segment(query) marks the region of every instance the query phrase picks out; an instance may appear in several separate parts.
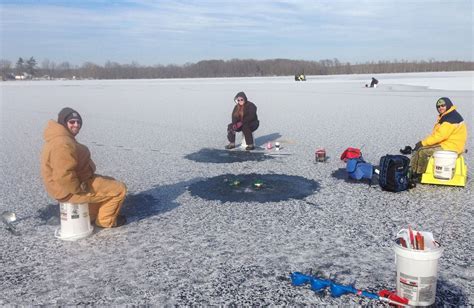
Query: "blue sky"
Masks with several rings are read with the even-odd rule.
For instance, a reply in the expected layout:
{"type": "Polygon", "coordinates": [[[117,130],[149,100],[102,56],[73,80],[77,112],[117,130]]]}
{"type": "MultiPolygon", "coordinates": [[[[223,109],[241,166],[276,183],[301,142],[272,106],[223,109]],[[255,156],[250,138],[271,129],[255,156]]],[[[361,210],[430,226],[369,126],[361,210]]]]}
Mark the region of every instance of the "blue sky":
{"type": "Polygon", "coordinates": [[[473,5],[471,0],[252,0],[223,1],[219,0],[166,0],[77,1],[27,0],[0,0],[0,26],[1,58],[15,62],[20,56],[24,58],[34,57],[40,65],[45,58],[57,63],[67,61],[78,66],[87,61],[102,65],[108,60],[124,64],[133,61],[143,65],[192,63],[207,59],[266,59],[281,58],[311,60],[332,59],[336,58],[343,62],[358,63],[368,61],[403,59],[410,60],[473,60],[473,5]]]}

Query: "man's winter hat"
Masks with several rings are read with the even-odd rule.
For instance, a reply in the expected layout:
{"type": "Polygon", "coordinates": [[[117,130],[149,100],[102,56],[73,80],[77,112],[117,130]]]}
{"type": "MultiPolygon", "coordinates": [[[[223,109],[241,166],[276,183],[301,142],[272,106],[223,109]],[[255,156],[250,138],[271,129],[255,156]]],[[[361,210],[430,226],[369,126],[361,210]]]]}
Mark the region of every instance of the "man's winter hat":
{"type": "Polygon", "coordinates": [[[81,123],[82,125],[82,119],[79,113],[73,109],[68,107],[65,107],[59,112],[58,117],[58,123],[63,125],[66,126],[67,126],[67,122],[72,119],[79,120],[81,123]]]}
{"type": "Polygon", "coordinates": [[[236,102],[237,102],[237,98],[239,98],[240,97],[244,99],[244,102],[247,102],[247,98],[245,93],[242,91],[243,92],[239,92],[235,95],[234,100],[236,102]]]}
{"type": "Polygon", "coordinates": [[[450,99],[446,97],[441,97],[443,98],[438,99],[436,103],[436,108],[437,108],[441,105],[446,105],[446,110],[450,109],[453,105],[453,104],[450,99]]]}

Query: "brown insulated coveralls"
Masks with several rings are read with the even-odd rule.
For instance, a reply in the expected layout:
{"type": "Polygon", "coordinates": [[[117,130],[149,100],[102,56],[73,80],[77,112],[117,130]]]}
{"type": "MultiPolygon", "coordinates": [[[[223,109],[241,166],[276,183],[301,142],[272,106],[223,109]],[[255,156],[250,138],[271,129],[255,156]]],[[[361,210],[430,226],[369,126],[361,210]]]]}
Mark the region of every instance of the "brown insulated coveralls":
{"type": "Polygon", "coordinates": [[[44,132],[44,138],[45,142],[41,157],[41,174],[46,189],[49,195],[60,202],[81,203],[89,203],[89,208],[91,220],[95,222],[98,227],[112,227],[115,223],[116,219],[126,195],[127,189],[124,184],[109,177],[100,176],[95,174],[96,167],[91,158],[89,149],[85,146],[77,142],[74,136],[62,125],[50,119],[44,132]],[[86,190],[81,189],[81,183],[85,183],[86,190]]]}

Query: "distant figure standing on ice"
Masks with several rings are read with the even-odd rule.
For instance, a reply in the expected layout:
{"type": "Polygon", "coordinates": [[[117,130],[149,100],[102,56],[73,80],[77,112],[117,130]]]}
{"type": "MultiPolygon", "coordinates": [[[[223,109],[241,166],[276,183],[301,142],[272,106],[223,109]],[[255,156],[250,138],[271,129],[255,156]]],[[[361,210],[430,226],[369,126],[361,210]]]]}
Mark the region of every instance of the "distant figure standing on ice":
{"type": "Polygon", "coordinates": [[[234,98],[236,104],[232,112],[231,118],[232,122],[228,125],[227,132],[228,132],[227,136],[229,143],[225,148],[230,149],[235,148],[236,132],[242,132],[245,138],[246,148],[244,149],[248,151],[254,149],[254,142],[252,133],[259,127],[259,122],[257,114],[257,109],[256,105],[248,100],[246,94],[243,92],[238,92],[234,98]]]}
{"type": "Polygon", "coordinates": [[[76,141],[75,137],[82,127],[83,122],[79,112],[67,107],[59,112],[57,122],[49,119],[44,134],[45,145],[44,143],[41,159],[41,174],[46,189],[49,195],[60,202],[77,203],[88,203],[90,218],[98,226],[103,228],[118,227],[126,223],[126,217],[118,214],[126,196],[127,188],[124,184],[111,178],[95,174],[96,166],[92,160],[89,149],[76,141]]]}
{"type": "MultiPolygon", "coordinates": [[[[434,152],[442,150],[453,151],[461,154],[464,150],[467,139],[467,128],[463,120],[463,118],[456,110],[456,106],[454,106],[450,99],[446,97],[442,97],[436,101],[436,107],[439,114],[431,134],[421,141],[417,142],[411,157],[410,165],[413,179],[418,180],[419,178],[426,170],[429,158],[433,155],[434,152]]],[[[405,149],[409,148],[408,145],[405,149]]]]}
{"type": "MultiPolygon", "coordinates": [[[[376,88],[379,81],[376,79],[372,77],[372,79],[370,85],[371,88],[376,88]]],[[[369,87],[367,84],[364,86],[369,87]]]]}

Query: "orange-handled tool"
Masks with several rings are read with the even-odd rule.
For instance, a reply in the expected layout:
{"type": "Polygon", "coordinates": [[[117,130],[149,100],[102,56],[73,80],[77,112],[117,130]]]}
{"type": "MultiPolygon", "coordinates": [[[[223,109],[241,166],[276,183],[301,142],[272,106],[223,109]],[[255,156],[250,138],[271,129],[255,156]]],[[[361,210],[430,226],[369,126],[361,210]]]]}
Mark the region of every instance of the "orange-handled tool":
{"type": "Polygon", "coordinates": [[[416,237],[415,235],[417,249],[422,250],[424,250],[424,237],[419,233],[421,232],[417,232],[416,237]]]}

